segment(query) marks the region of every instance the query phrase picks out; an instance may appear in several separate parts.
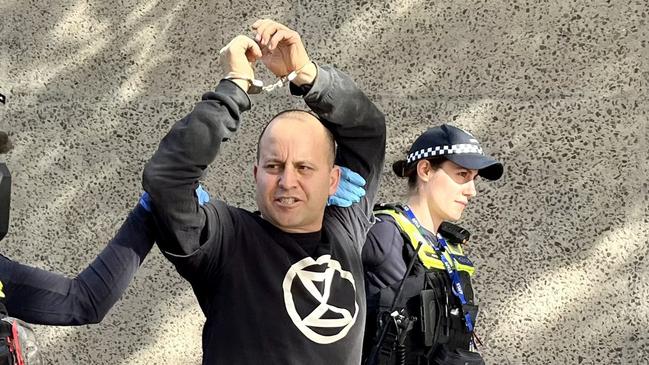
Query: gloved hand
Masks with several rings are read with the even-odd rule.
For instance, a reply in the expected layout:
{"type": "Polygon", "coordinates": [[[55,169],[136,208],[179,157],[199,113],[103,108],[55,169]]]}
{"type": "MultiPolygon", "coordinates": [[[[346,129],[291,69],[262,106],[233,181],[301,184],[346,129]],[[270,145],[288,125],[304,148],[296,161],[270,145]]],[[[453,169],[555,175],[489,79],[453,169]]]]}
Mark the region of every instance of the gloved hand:
{"type": "Polygon", "coordinates": [[[366,192],[364,188],[366,182],[364,178],[355,172],[345,167],[340,166],[341,172],[341,178],[337,189],[333,196],[330,196],[328,200],[328,205],[333,205],[341,207],[348,207],[355,203],[359,202],[362,197],[365,196],[366,192]]]}
{"type": "MultiPolygon", "coordinates": [[[[210,198],[209,194],[203,189],[202,185],[199,184],[195,191],[198,199],[199,205],[203,205],[208,202],[209,202],[210,198]]],[[[150,196],[147,192],[143,192],[139,200],[139,204],[148,212],[151,212],[151,203],[150,196]]]]}

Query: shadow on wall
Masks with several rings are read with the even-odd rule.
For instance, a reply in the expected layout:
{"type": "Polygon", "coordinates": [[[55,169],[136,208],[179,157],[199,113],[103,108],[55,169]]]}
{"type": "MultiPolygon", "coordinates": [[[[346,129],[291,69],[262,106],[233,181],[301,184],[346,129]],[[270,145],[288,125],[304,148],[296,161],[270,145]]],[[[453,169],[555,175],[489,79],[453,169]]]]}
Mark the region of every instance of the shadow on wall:
{"type": "Polygon", "coordinates": [[[637,352],[633,338],[647,326],[646,316],[620,310],[624,303],[639,301],[637,274],[628,269],[638,267],[638,258],[648,251],[641,238],[647,235],[640,223],[646,212],[642,196],[641,156],[645,153],[635,127],[642,125],[636,103],[612,99],[594,99],[554,102],[539,111],[557,109],[550,115],[555,121],[547,122],[531,108],[523,112],[510,124],[496,138],[517,142],[511,150],[504,146],[502,158],[509,163],[505,185],[483,194],[493,200],[472,213],[470,220],[478,220],[478,245],[475,249],[488,266],[488,272],[481,277],[486,290],[496,289],[496,295],[489,294],[485,327],[492,330],[486,335],[496,347],[495,354],[505,354],[513,348],[517,362],[542,363],[551,354],[557,363],[589,362],[601,357],[611,362],[629,363],[648,355],[637,352]],[[629,112],[620,111],[607,118],[597,118],[598,108],[618,108],[625,103],[629,112]],[[483,215],[488,217],[486,224],[479,221],[483,215]],[[566,338],[566,332],[574,333],[573,338],[566,338]],[[605,353],[617,347],[616,353],[605,353]]]}
{"type": "MultiPolygon", "coordinates": [[[[17,147],[10,157],[15,167],[16,195],[11,232],[29,232],[22,237],[11,237],[8,253],[44,267],[66,270],[89,262],[137,200],[141,168],[173,121],[187,112],[203,91],[211,89],[218,78],[217,51],[256,18],[270,16],[294,26],[301,33],[312,58],[322,64],[332,62],[349,73],[389,115],[387,171],[416,135],[436,122],[454,122],[474,132],[486,148],[505,162],[508,174],[499,182],[479,186],[481,196],[464,219],[476,231],[471,250],[482,270],[478,279],[483,305],[482,325],[489,348],[485,351],[492,363],[576,363],[599,358],[617,362],[635,358],[649,359],[647,350],[628,343],[635,338],[646,344],[647,309],[620,316],[622,302],[637,303],[644,288],[629,267],[640,268],[641,257],[647,257],[647,230],[639,225],[646,216],[646,189],[640,167],[647,159],[646,130],[638,135],[647,114],[636,86],[647,82],[639,52],[646,13],[641,4],[616,5],[602,0],[590,3],[534,4],[503,1],[486,4],[464,1],[440,4],[418,0],[404,2],[327,1],[289,2],[274,1],[234,4],[180,1],[87,2],[9,3],[0,6],[7,23],[1,29],[8,53],[0,57],[7,65],[10,101],[0,125],[13,134],[17,147]],[[51,253],[42,251],[42,242],[51,242],[51,253]],[[86,248],[88,242],[95,242],[96,250],[86,248]]],[[[148,309],[146,300],[136,300],[137,324],[121,320],[129,312],[124,307],[98,335],[108,337],[97,346],[65,342],[79,329],[66,329],[62,341],[49,340],[50,348],[73,352],[86,349],[88,355],[106,350],[123,329],[135,346],[119,346],[126,360],[158,341],[169,317],[159,313],[193,303],[188,285],[157,280],[167,263],[154,262],[150,285],[172,292],[170,296],[159,295],[148,309]]],[[[212,174],[207,187],[224,194],[218,197],[251,208],[250,182],[225,184],[212,174]]],[[[255,146],[228,145],[218,161],[248,173],[238,156],[251,154],[255,146]]],[[[388,176],[381,198],[386,201],[398,201],[403,183],[388,176]]],[[[252,109],[249,120],[265,120],[271,112],[252,109]]],[[[243,133],[240,141],[255,139],[243,133]]]]}

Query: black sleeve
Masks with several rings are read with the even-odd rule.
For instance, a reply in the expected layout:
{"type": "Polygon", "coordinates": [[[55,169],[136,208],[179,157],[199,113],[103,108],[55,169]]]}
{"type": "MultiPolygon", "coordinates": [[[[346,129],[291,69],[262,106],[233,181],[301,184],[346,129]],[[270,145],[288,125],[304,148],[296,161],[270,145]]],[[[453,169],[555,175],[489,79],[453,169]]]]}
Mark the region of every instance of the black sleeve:
{"type": "Polygon", "coordinates": [[[221,142],[227,140],[239,127],[242,112],[250,109],[250,101],[246,93],[231,81],[222,80],[214,92],[209,92],[203,95],[202,99],[186,117],[176,123],[161,142],[157,150],[145,167],[143,174],[143,188],[150,194],[157,228],[159,232],[158,243],[164,253],[174,255],[190,255],[197,251],[204,242],[215,240],[218,233],[213,229],[205,229],[208,224],[204,207],[199,206],[195,193],[198,181],[206,168],[215,158],[219,150],[221,142]]]}
{"type": "MultiPolygon", "coordinates": [[[[385,116],[354,83],[349,76],[330,66],[318,67],[318,73],[313,85],[303,98],[307,104],[321,119],[334,136],[337,144],[336,164],[347,167],[363,176],[367,180],[366,195],[361,203],[361,207],[365,216],[370,217],[378,188],[385,154],[386,134],[385,116]]],[[[300,93],[294,86],[291,91],[300,93]]]]}
{"type": "Polygon", "coordinates": [[[403,251],[404,239],[400,232],[393,222],[384,219],[383,216],[371,228],[368,233],[366,243],[363,248],[362,255],[363,264],[366,270],[373,270],[387,262],[393,261],[395,257],[399,263],[403,265],[403,251]]]}
{"type": "Polygon", "coordinates": [[[406,271],[406,264],[403,258],[404,238],[394,222],[382,217],[371,227],[368,233],[366,242],[362,250],[362,259],[365,272],[365,276],[368,281],[368,287],[381,288],[389,286],[402,279],[403,276],[406,271]]]}
{"type": "Polygon", "coordinates": [[[6,299],[6,305],[9,315],[31,323],[55,325],[80,325],[100,322],[126,289],[140,265],[152,247],[154,240],[152,215],[138,205],[129,215],[115,236],[91,264],[74,279],[12,261],[0,254],[0,279],[6,299]]]}
{"type": "MultiPolygon", "coordinates": [[[[206,218],[205,223],[204,232],[210,232],[208,242],[203,242],[194,252],[187,254],[176,254],[163,251],[164,256],[173,264],[180,275],[191,283],[200,282],[211,282],[220,274],[220,270],[224,264],[232,249],[236,248],[236,245],[226,245],[227,242],[233,242],[235,225],[233,210],[235,209],[218,200],[214,199],[200,207],[206,218]]],[[[201,297],[198,292],[209,289],[205,287],[194,286],[197,296],[201,297]]]]}

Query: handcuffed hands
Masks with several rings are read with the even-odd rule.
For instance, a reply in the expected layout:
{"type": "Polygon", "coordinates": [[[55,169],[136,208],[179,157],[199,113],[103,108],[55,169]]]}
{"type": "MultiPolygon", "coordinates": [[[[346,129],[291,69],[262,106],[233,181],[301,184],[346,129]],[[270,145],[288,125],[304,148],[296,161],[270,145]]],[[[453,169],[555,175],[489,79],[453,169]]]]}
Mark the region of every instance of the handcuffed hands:
{"type": "Polygon", "coordinates": [[[252,81],[247,80],[254,80],[254,66],[257,60],[262,57],[262,52],[257,43],[247,36],[238,35],[224,47],[220,51],[220,62],[227,77],[235,77],[231,80],[239,86],[248,93],[252,81]]]}
{"type": "Polygon", "coordinates": [[[252,24],[255,39],[242,35],[237,36],[220,50],[220,61],[227,78],[239,85],[244,91],[248,92],[255,77],[254,67],[257,60],[261,60],[268,69],[279,78],[285,77],[295,70],[296,76],[293,82],[298,85],[309,84],[313,82],[316,76],[317,68],[309,58],[299,34],[285,26],[269,19],[261,19],[252,24]]]}
{"type": "Polygon", "coordinates": [[[255,33],[255,39],[261,48],[263,55],[261,59],[265,66],[274,74],[278,77],[284,77],[295,71],[299,71],[295,81],[299,84],[312,82],[315,77],[315,66],[310,60],[300,36],[297,32],[279,23],[269,19],[261,19],[252,24],[252,29],[255,33]]]}

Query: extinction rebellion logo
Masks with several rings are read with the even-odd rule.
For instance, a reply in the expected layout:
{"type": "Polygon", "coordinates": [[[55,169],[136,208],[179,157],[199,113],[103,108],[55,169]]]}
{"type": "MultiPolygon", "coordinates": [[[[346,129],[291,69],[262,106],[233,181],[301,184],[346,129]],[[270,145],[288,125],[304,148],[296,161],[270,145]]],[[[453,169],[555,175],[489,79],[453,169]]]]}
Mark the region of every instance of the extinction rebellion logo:
{"type": "Polygon", "coordinates": [[[335,260],[331,260],[331,255],[324,255],[315,260],[310,257],[305,258],[291,266],[284,279],[283,285],[284,299],[287,312],[295,325],[305,336],[314,342],[321,344],[331,344],[345,337],[355,322],[359,311],[359,307],[356,301],[356,289],[353,276],[350,272],[342,270],[340,263],[335,260]]]}

